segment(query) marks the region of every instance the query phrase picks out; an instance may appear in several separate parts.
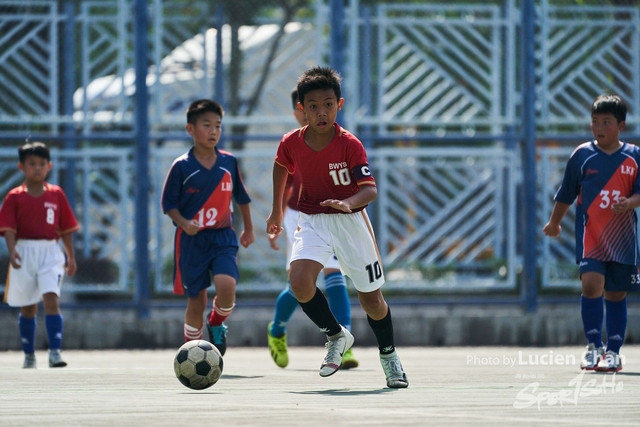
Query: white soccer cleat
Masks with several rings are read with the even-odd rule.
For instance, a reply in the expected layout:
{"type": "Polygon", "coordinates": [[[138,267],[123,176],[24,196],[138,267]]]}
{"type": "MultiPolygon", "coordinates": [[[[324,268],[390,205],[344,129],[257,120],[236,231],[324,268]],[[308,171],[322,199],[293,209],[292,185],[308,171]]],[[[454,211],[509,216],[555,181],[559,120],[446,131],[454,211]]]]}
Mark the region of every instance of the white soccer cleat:
{"type": "Polygon", "coordinates": [[[23,369],[36,369],[36,359],[35,354],[31,353],[32,354],[25,354],[25,357],[23,365],[23,369]]]}
{"type": "Polygon", "coordinates": [[[599,362],[595,368],[596,371],[603,372],[617,372],[622,369],[621,356],[613,351],[607,351],[604,356],[599,362]]]}
{"type": "Polygon", "coordinates": [[[54,350],[49,350],[49,367],[52,368],[64,367],[68,365],[67,364],[62,358],[60,349],[52,349],[54,350]]]}
{"type": "Polygon", "coordinates": [[[398,356],[395,350],[392,353],[384,355],[380,354],[380,361],[386,377],[387,386],[390,388],[407,388],[409,383],[398,356]]]}
{"type": "Polygon", "coordinates": [[[330,339],[325,345],[327,349],[327,355],[323,361],[319,372],[320,376],[325,377],[332,375],[339,370],[342,362],[342,358],[345,352],[351,348],[354,342],[354,337],[348,330],[341,326],[342,330],[334,339],[330,339]]]}
{"type": "Polygon", "coordinates": [[[583,370],[594,370],[604,355],[604,348],[602,347],[596,348],[594,343],[589,343],[586,350],[582,355],[581,359],[580,368],[583,370]]]}

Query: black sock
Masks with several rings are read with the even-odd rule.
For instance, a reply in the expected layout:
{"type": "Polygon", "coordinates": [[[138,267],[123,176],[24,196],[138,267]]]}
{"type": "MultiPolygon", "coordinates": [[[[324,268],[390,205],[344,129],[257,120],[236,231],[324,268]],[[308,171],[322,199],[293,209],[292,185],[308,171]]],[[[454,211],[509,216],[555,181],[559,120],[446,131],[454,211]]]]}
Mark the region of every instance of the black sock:
{"type": "Polygon", "coordinates": [[[332,336],[340,333],[342,329],[340,325],[331,311],[327,301],[323,293],[316,287],[316,292],[312,299],[305,303],[299,303],[305,313],[310,319],[315,324],[319,327],[320,331],[325,333],[328,336],[332,336]]]}
{"type": "Polygon", "coordinates": [[[382,320],[374,320],[367,315],[367,320],[375,335],[378,343],[380,354],[390,354],[395,350],[393,329],[392,320],[390,312],[390,308],[388,308],[388,313],[382,320]]]}

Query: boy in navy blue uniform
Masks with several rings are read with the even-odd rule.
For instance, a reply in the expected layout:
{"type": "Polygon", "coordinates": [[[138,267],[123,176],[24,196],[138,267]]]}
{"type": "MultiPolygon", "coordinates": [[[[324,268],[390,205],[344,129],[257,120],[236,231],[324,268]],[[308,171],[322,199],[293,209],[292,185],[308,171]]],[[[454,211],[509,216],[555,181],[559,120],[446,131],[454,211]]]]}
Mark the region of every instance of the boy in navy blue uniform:
{"type": "Polygon", "coordinates": [[[638,291],[640,256],[637,239],[637,217],[634,209],[640,206],[640,148],[618,140],[625,126],[627,107],[619,97],[603,95],[594,100],[591,111],[591,127],[594,139],[577,147],[568,161],[562,184],[554,198],[555,204],[548,223],[543,227],[543,234],[552,237],[558,237],[561,231],[560,222],[576,199],[576,256],[582,285],[581,310],[584,330],[588,343],[580,364],[581,369],[616,372],[623,368],[619,352],[624,340],[627,322],[626,291],[638,291]],[[607,336],[606,352],[602,340],[602,329],[605,307],[607,336]]]}
{"type": "Polygon", "coordinates": [[[204,323],[203,317],[208,302],[207,291],[213,278],[216,294],[206,321],[211,341],[224,356],[226,349],[227,326],[223,323],[231,313],[235,304],[235,292],[239,274],[237,263],[238,239],[232,226],[233,200],[239,207],[244,222],[239,243],[245,248],[252,244],[255,239],[249,204],[251,200],[244,185],[236,159],[232,154],[216,147],[220,139],[224,112],[221,106],[212,100],[200,99],[192,103],[188,108],[186,130],[195,142],[192,148],[174,161],[165,180],[162,196],[162,209],[176,225],[174,263],[174,293],[188,295],[184,329],[185,341],[202,338],[204,323]]]}

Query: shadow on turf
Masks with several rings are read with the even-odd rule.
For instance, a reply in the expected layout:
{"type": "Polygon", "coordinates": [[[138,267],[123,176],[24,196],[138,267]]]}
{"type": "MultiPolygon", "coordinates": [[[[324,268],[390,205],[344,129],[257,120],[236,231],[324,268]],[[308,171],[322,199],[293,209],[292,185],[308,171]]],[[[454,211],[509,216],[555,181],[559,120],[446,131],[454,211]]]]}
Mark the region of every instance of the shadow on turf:
{"type": "Polygon", "coordinates": [[[385,388],[384,389],[370,390],[362,390],[340,389],[320,390],[316,391],[292,392],[292,394],[315,395],[329,395],[333,396],[348,395],[352,396],[355,395],[376,395],[390,392],[394,392],[399,389],[395,389],[385,388]]]}
{"type": "MultiPolygon", "coordinates": [[[[640,372],[632,372],[618,371],[620,372],[616,372],[615,375],[620,376],[640,376],[640,372]]],[[[606,374],[608,373],[604,373],[602,374],[606,374]]]]}
{"type": "Polygon", "coordinates": [[[265,378],[262,376],[251,376],[235,375],[231,375],[223,374],[221,377],[221,379],[226,379],[224,380],[233,379],[250,379],[265,378]]]}

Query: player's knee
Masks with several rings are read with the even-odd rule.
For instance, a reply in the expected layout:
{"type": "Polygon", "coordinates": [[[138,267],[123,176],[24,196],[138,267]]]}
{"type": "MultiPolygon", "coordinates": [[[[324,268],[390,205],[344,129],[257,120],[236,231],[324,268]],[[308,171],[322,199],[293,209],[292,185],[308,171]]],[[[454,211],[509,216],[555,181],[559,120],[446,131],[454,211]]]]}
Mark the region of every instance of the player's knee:
{"type": "Polygon", "coordinates": [[[381,316],[383,317],[386,313],[387,307],[386,302],[381,294],[380,290],[372,292],[364,293],[359,292],[358,295],[360,303],[364,311],[368,314],[374,319],[381,316]]]}
{"type": "Polygon", "coordinates": [[[606,300],[613,302],[618,302],[623,300],[626,296],[626,292],[622,291],[605,291],[604,295],[606,300]]]}
{"type": "Polygon", "coordinates": [[[34,305],[24,306],[20,308],[20,314],[25,318],[33,318],[36,316],[37,312],[37,304],[32,304],[34,305]]]}
{"type": "Polygon", "coordinates": [[[59,308],[59,300],[58,296],[54,293],[44,293],[43,296],[43,307],[46,314],[59,314],[60,309],[59,308]]]}
{"type": "Polygon", "coordinates": [[[315,283],[311,282],[291,282],[291,289],[294,295],[298,301],[303,302],[307,302],[312,299],[316,292],[317,287],[316,287],[315,283]]]}

